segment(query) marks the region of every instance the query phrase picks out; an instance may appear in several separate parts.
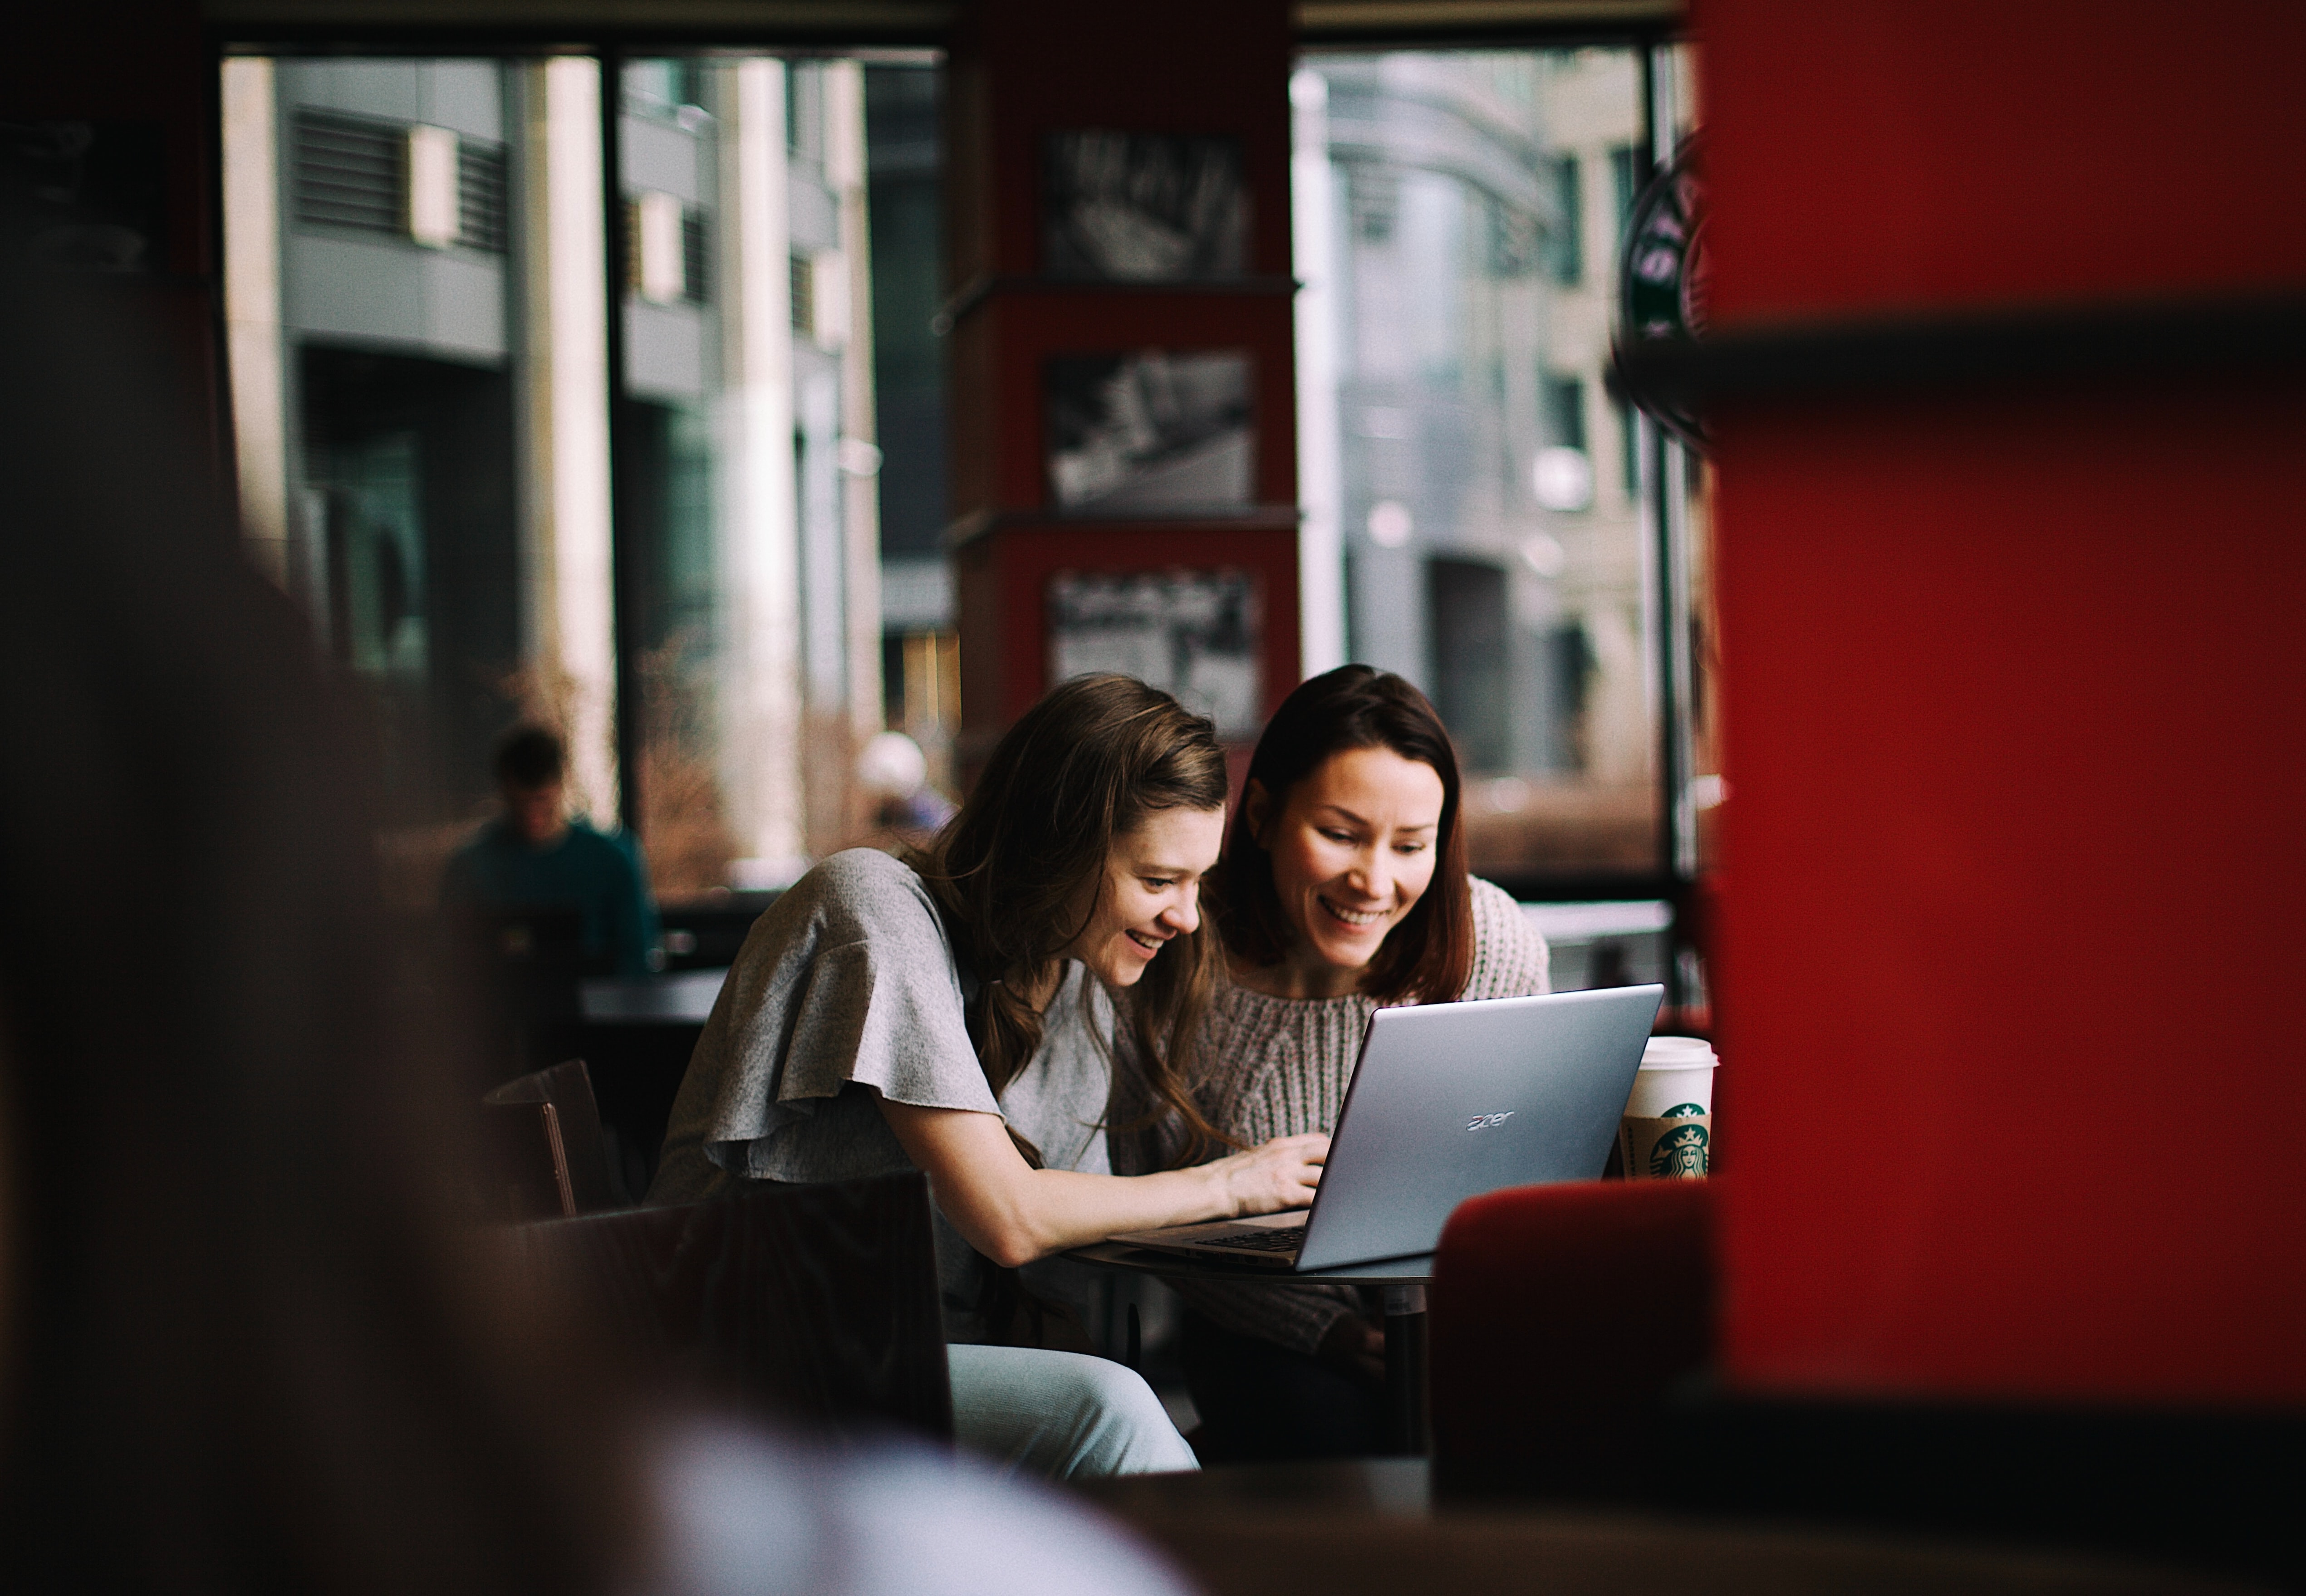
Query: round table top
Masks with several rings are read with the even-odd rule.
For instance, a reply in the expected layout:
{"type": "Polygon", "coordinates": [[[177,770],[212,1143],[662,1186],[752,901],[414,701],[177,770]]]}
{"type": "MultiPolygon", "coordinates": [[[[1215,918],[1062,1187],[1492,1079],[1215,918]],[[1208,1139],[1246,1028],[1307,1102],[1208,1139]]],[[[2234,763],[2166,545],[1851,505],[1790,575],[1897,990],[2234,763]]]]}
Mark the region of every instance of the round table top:
{"type": "Polygon", "coordinates": [[[1282,1284],[1424,1284],[1431,1279],[1433,1255],[1429,1254],[1302,1272],[1201,1258],[1107,1241],[1069,1250],[1063,1256],[1093,1265],[1162,1276],[1214,1277],[1282,1284]]]}

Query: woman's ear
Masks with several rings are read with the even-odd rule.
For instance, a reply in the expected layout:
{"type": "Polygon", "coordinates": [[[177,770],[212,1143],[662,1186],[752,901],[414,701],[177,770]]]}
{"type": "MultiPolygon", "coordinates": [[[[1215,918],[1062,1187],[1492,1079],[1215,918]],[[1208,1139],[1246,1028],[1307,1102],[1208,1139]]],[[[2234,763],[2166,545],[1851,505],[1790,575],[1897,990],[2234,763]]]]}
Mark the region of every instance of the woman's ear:
{"type": "Polygon", "coordinates": [[[1270,794],[1261,781],[1251,779],[1245,784],[1241,807],[1241,820],[1251,840],[1262,848],[1269,847],[1267,833],[1271,816],[1272,807],[1270,794]]]}

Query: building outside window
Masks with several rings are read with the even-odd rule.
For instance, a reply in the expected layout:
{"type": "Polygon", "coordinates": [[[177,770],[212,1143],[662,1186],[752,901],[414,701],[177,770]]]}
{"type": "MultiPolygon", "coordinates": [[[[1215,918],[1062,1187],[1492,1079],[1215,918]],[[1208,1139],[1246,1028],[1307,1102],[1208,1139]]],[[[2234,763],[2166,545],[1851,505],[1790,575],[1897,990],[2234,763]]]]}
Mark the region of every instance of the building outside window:
{"type": "MultiPolygon", "coordinates": [[[[1307,668],[1357,658],[1400,672],[1425,687],[1456,733],[1469,781],[1468,828],[1476,869],[1512,881],[1659,875],[1678,866],[1661,857],[1661,679],[1665,602],[1651,429],[1615,410],[1605,386],[1618,241],[1639,184],[1646,55],[1629,48],[1310,54],[1293,84],[1299,320],[1301,470],[1306,509],[1307,668]]],[[[1674,535],[1702,543],[1704,500],[1697,495],[1674,535]]]]}
{"type": "Polygon", "coordinates": [[[229,348],[242,494],[255,552],[309,614],[317,642],[363,690],[383,741],[397,882],[414,899],[489,799],[488,744],[517,718],[547,721],[569,741],[573,799],[599,824],[637,830],[667,897],[781,883],[867,820],[849,772],[883,713],[872,284],[864,69],[857,61],[735,55],[628,62],[611,85],[595,59],[227,58],[223,84],[229,348]],[[602,94],[618,95],[616,183],[603,182],[602,94]],[[609,282],[610,243],[621,243],[622,281],[609,282]]]}

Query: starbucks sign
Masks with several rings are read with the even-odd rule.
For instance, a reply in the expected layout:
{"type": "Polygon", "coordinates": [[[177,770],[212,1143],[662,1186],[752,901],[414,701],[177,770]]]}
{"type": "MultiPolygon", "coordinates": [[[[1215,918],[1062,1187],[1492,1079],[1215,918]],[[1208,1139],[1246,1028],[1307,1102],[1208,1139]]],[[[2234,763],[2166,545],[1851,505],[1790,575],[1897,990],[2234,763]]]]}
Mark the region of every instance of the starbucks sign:
{"type": "Polygon", "coordinates": [[[1636,198],[1620,252],[1616,363],[1618,380],[1629,401],[1693,448],[1704,446],[1704,423],[1690,407],[1641,380],[1641,363],[1626,359],[1634,351],[1670,344],[1691,345],[1702,339],[1706,330],[1709,270],[1705,235],[1706,213],[1700,136],[1691,135],[1636,198]]]}

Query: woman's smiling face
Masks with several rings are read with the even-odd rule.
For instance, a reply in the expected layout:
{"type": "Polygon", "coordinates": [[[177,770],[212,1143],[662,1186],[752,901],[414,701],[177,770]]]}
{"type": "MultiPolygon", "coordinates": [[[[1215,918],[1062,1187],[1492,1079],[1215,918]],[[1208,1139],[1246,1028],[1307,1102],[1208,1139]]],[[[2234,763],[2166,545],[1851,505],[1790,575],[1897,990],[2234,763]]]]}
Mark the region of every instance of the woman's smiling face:
{"type": "Polygon", "coordinates": [[[1380,746],[1333,754],[1292,787],[1277,811],[1263,787],[1253,784],[1243,803],[1251,833],[1269,855],[1276,893],[1297,939],[1285,960],[1308,989],[1345,991],[1375,956],[1385,937],[1415,905],[1431,882],[1446,789],[1437,770],[1380,746]]]}
{"type": "Polygon", "coordinates": [[[1081,961],[1110,988],[1133,986],[1170,939],[1191,933],[1199,924],[1199,892],[1201,879],[1217,860],[1223,841],[1225,810],[1160,809],[1114,841],[1088,925],[1063,953],[1081,961]]]}

